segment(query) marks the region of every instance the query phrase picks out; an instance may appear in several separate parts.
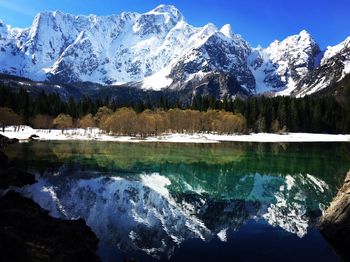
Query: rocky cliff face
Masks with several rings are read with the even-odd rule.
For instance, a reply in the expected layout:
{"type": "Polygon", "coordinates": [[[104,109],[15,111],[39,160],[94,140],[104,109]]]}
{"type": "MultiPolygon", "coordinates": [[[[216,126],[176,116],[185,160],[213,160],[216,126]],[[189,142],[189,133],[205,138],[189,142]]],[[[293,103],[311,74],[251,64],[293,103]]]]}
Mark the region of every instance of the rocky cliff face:
{"type": "Polygon", "coordinates": [[[282,91],[282,94],[288,95],[291,91],[295,89],[297,83],[307,75],[311,71],[319,65],[317,59],[321,54],[319,46],[309,33],[305,31],[301,31],[298,35],[291,36],[282,41],[275,41],[267,49],[256,49],[250,57],[250,65],[257,81],[258,92],[271,91],[269,90],[282,91]]]}
{"type": "MultiPolygon", "coordinates": [[[[77,16],[56,11],[39,13],[35,18],[31,27],[24,29],[13,28],[0,21],[0,72],[29,78],[36,81],[49,81],[57,83],[92,82],[106,85],[115,84],[132,84],[140,89],[155,90],[162,90],[166,89],[179,90],[183,89],[188,85],[205,79],[208,75],[228,75],[238,83],[239,91],[252,95],[270,92],[286,95],[300,96],[315,92],[340,79],[350,72],[349,65],[350,61],[348,44],[349,38],[339,45],[322,52],[316,42],[308,32],[303,31],[282,41],[275,41],[267,48],[252,48],[243,37],[233,32],[230,25],[226,25],[219,29],[210,23],[202,27],[195,27],[188,24],[182,14],[173,6],[162,5],[145,14],[123,12],[119,15],[99,17],[94,15],[86,16],[77,16]]],[[[236,92],[224,93],[222,95],[235,96],[236,92]]]]}
{"type": "Polygon", "coordinates": [[[323,56],[318,67],[311,71],[303,78],[298,83],[296,88],[292,92],[293,95],[299,96],[303,96],[307,94],[311,94],[317,92],[321,90],[325,87],[329,86],[341,80],[350,73],[350,37],[338,45],[333,47],[328,47],[323,56]]]}
{"type": "Polygon", "coordinates": [[[337,195],[333,200],[329,208],[326,210],[321,219],[318,226],[320,231],[325,237],[339,252],[342,257],[346,260],[350,259],[350,254],[349,250],[350,242],[350,172],[348,172],[343,185],[339,191],[337,195]]]}

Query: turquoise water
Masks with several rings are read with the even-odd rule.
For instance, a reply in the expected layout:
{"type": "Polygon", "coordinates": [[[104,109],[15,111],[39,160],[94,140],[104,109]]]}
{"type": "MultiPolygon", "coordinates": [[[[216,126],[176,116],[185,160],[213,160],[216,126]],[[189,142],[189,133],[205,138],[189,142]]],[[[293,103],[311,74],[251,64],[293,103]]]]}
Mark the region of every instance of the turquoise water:
{"type": "Polygon", "coordinates": [[[336,193],[350,167],[350,145],[345,143],[301,143],[297,144],[255,143],[228,143],[209,145],[147,143],[143,144],[92,142],[34,142],[9,146],[6,151],[13,164],[36,174],[38,183],[21,189],[22,194],[32,198],[54,216],[66,219],[84,218],[100,240],[99,254],[103,261],[118,261],[133,257],[141,261],[254,261],[258,260],[281,261],[311,261],[338,261],[336,256],[315,228],[318,219],[336,193]]]}

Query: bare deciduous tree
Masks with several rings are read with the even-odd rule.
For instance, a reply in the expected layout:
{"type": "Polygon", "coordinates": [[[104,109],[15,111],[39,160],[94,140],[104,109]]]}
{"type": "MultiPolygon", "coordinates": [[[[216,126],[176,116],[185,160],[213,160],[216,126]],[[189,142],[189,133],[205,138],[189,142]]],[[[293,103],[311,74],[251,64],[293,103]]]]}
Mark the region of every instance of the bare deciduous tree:
{"type": "Polygon", "coordinates": [[[2,127],[3,132],[5,132],[5,127],[8,125],[20,125],[21,123],[21,117],[17,114],[12,111],[12,109],[5,107],[0,107],[0,123],[2,127]]]}
{"type": "Polygon", "coordinates": [[[64,114],[60,114],[55,118],[53,122],[56,127],[62,129],[62,134],[64,131],[64,129],[71,128],[73,125],[73,120],[71,116],[69,115],[64,114]]]}

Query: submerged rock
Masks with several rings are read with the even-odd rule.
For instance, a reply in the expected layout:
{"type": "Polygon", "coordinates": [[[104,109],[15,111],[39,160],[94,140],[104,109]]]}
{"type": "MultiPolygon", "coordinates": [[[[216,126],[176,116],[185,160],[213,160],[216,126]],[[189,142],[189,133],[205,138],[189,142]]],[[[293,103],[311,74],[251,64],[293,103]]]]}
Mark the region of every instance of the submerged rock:
{"type": "Polygon", "coordinates": [[[339,254],[343,258],[347,261],[350,261],[350,249],[349,251],[350,243],[350,170],[345,179],[344,183],[342,187],[338,192],[337,196],[333,200],[329,208],[325,212],[320,221],[318,227],[323,236],[329,241],[339,254]]]}
{"type": "Polygon", "coordinates": [[[36,140],[40,138],[38,135],[34,134],[30,136],[29,139],[30,140],[36,140]]]}
{"type": "Polygon", "coordinates": [[[82,219],[70,221],[62,220],[55,218],[49,216],[47,211],[31,200],[22,196],[18,193],[10,191],[0,199],[0,252],[2,261],[98,261],[99,259],[96,253],[98,245],[98,240],[95,235],[82,219]]]}

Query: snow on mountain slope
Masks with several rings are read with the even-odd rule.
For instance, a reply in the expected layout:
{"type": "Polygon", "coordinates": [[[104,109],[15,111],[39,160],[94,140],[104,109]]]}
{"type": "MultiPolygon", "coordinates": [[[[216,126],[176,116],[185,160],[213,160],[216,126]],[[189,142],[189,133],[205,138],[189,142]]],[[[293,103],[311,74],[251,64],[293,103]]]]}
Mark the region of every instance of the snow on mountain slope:
{"type": "Polygon", "coordinates": [[[170,76],[179,87],[183,86],[183,83],[196,76],[206,74],[217,71],[235,76],[238,83],[243,87],[253,92],[255,87],[255,81],[253,76],[247,65],[247,58],[251,52],[251,47],[241,36],[235,35],[230,31],[225,31],[225,27],[220,31],[213,25],[209,24],[201,30],[198,37],[196,34],[196,39],[204,39],[185,52],[182,57],[172,68],[170,76]]]}
{"type": "Polygon", "coordinates": [[[298,87],[294,90],[293,95],[298,96],[310,95],[311,94],[317,92],[330,85],[341,80],[348,74],[350,74],[350,36],[341,43],[333,47],[328,47],[323,56],[320,62],[320,66],[313,71],[312,71],[298,83],[298,87]]]}
{"type": "Polygon", "coordinates": [[[128,83],[149,90],[176,89],[197,88],[197,84],[207,77],[229,75],[239,87],[232,93],[221,90],[220,95],[234,96],[238,92],[252,95],[270,92],[280,95],[294,95],[299,96],[318,91],[334,81],[338,81],[345,75],[350,73],[349,38],[341,44],[322,52],[318,45],[308,32],[303,31],[282,41],[275,41],[266,49],[259,47],[254,49],[239,35],[234,33],[230,25],[225,25],[220,29],[211,23],[199,28],[189,25],[178,9],[170,5],[162,5],[144,14],[124,12],[119,15],[103,16],[77,16],[60,12],[42,12],[36,16],[31,27],[24,29],[13,28],[0,21],[0,72],[25,77],[39,81],[45,80],[59,83],[90,82],[105,84],[119,84],[128,83]],[[336,72],[332,72],[333,65],[337,67],[336,72]]]}
{"type": "MultiPolygon", "coordinates": [[[[123,13],[118,16],[98,17],[93,15],[87,16],[75,16],[58,12],[45,12],[37,15],[30,29],[20,31],[18,36],[6,39],[14,48],[10,51],[24,62],[14,71],[15,63],[3,64],[2,72],[19,74],[37,80],[51,78],[55,81],[69,82],[80,81],[90,81],[104,83],[138,81],[160,70],[172,60],[180,55],[182,51],[187,45],[187,40],[196,30],[187,24],[177,9],[167,6],[161,6],[145,14],[123,13]]],[[[12,60],[7,51],[1,54],[1,61],[12,60]]]]}
{"type": "MultiPolygon", "coordinates": [[[[207,70],[224,68],[226,72],[230,71],[230,67],[241,68],[245,58],[240,53],[249,54],[249,47],[240,37],[233,35],[228,26],[224,36],[214,25],[209,24],[201,28],[195,28],[189,25],[175,7],[162,5],[145,14],[129,13],[123,13],[118,16],[98,17],[93,15],[87,16],[75,16],[58,12],[45,12],[37,15],[30,29],[19,30],[15,37],[7,37],[7,43],[13,50],[2,52],[0,58],[2,63],[1,72],[24,76],[36,80],[48,79],[57,82],[65,82],[88,81],[107,84],[116,83],[137,82],[160,72],[166,67],[178,64],[180,59],[185,57],[190,60],[200,56],[197,69],[201,69],[205,62],[205,58],[214,60],[207,70]],[[224,61],[211,50],[215,44],[222,46],[221,55],[225,55],[224,61]],[[242,45],[248,50],[239,50],[242,45]],[[239,58],[233,52],[239,53],[239,58]]],[[[149,87],[152,82],[146,81],[145,85],[149,87]]]]}
{"type": "MultiPolygon", "coordinates": [[[[330,45],[327,49],[321,61],[321,66],[327,64],[325,63],[329,63],[331,59],[335,57],[337,55],[346,52],[350,47],[350,37],[349,37],[344,40],[344,41],[337,45],[332,47],[330,45]]],[[[350,61],[345,61],[344,66],[344,67],[348,69],[350,64],[350,61]]]]}
{"type": "Polygon", "coordinates": [[[230,26],[226,25],[220,30],[210,23],[201,28],[196,28],[188,24],[178,10],[173,6],[161,5],[145,14],[129,13],[122,13],[118,16],[112,16],[100,17],[92,15],[88,16],[76,16],[59,12],[44,12],[37,15],[31,27],[27,29],[12,29],[3,25],[2,40],[1,46],[5,48],[0,52],[1,72],[23,76],[36,80],[50,80],[54,82],[64,82],[88,81],[106,84],[136,82],[142,82],[141,87],[147,89],[159,89],[171,86],[175,88],[194,78],[200,78],[206,74],[215,71],[232,74],[240,84],[253,92],[255,85],[254,79],[247,65],[246,60],[251,51],[249,44],[241,37],[233,33],[230,26]]]}
{"type": "Polygon", "coordinates": [[[260,93],[267,91],[282,91],[280,95],[287,95],[296,88],[296,82],[297,82],[309,73],[309,71],[316,67],[316,58],[320,53],[320,49],[318,45],[308,32],[302,31],[297,35],[291,36],[282,41],[275,41],[266,49],[259,48],[254,51],[249,58],[250,67],[257,81],[257,92],[260,93]]]}

